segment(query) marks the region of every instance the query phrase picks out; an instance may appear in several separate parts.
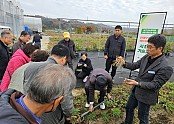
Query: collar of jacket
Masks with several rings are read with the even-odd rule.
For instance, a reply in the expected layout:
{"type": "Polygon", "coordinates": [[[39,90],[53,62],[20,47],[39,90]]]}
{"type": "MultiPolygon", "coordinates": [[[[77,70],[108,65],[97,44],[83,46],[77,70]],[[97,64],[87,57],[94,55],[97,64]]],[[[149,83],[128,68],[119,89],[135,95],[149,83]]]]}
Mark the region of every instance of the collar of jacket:
{"type": "Polygon", "coordinates": [[[8,45],[7,45],[2,41],[0,39],[0,42],[3,46],[8,47],[8,45]]]}
{"type": "Polygon", "coordinates": [[[141,75],[145,74],[148,70],[154,68],[155,67],[162,62],[162,61],[165,57],[164,53],[162,56],[157,59],[146,69],[145,68],[148,61],[148,57],[150,56],[146,56],[145,60],[144,61],[143,68],[142,66],[142,71],[143,73],[141,75]],[[144,71],[144,69],[145,69],[145,70],[144,71]]]}
{"type": "Polygon", "coordinates": [[[58,64],[54,58],[50,57],[46,60],[50,63],[58,64]]]}
{"type": "Polygon", "coordinates": [[[120,35],[116,37],[115,33],[114,35],[115,39],[118,39],[122,36],[120,35]]]}
{"type": "Polygon", "coordinates": [[[20,38],[20,36],[18,40],[22,45],[27,44],[23,42],[20,38]]]}
{"type": "Polygon", "coordinates": [[[64,39],[65,44],[67,42],[70,42],[70,39],[67,41],[64,39]]]}
{"type": "Polygon", "coordinates": [[[18,92],[14,92],[11,96],[10,99],[10,105],[19,113],[30,123],[33,124],[37,124],[36,120],[34,119],[32,115],[25,110],[23,108],[20,104],[16,102],[16,99],[20,98],[23,94],[22,93],[17,91],[18,92]]]}
{"type": "Polygon", "coordinates": [[[22,49],[18,49],[12,56],[12,59],[14,57],[21,56],[25,61],[27,63],[32,60],[31,59],[31,58],[26,55],[23,51],[22,49]]]}

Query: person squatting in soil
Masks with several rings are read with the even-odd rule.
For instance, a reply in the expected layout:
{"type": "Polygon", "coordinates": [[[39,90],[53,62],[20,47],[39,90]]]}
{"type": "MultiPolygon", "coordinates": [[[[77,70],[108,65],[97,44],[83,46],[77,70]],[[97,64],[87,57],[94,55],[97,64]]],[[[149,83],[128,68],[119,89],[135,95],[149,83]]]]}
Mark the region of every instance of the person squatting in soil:
{"type": "Polygon", "coordinates": [[[88,56],[87,52],[82,52],[81,55],[81,59],[78,61],[77,66],[75,70],[75,74],[78,79],[84,79],[83,82],[86,82],[86,80],[90,73],[93,69],[93,67],[91,61],[88,57],[88,56]]]}

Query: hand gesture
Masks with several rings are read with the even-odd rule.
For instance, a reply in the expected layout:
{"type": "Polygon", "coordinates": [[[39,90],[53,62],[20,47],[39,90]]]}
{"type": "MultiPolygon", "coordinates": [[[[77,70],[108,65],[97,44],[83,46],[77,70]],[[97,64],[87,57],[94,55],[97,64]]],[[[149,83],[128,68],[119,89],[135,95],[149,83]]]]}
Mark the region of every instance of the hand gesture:
{"type": "Polygon", "coordinates": [[[80,63],[78,63],[78,66],[82,66],[82,64],[80,63]]]}
{"type": "Polygon", "coordinates": [[[109,100],[113,98],[112,97],[108,92],[107,97],[109,100]]]}
{"type": "Polygon", "coordinates": [[[106,55],[103,56],[105,57],[103,58],[108,59],[108,56],[106,55]]]}
{"type": "Polygon", "coordinates": [[[138,85],[138,82],[134,80],[130,79],[125,79],[124,82],[129,85],[138,85]]]}
{"type": "Polygon", "coordinates": [[[125,61],[123,57],[122,56],[118,56],[117,58],[116,56],[116,60],[114,60],[112,65],[118,67],[122,67],[125,63],[125,61]]]}

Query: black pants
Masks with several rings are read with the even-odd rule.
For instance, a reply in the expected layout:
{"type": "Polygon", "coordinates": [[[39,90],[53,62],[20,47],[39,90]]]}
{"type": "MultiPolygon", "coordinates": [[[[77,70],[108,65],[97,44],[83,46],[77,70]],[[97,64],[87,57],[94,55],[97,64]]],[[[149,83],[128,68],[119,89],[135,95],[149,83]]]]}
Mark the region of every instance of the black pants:
{"type": "Polygon", "coordinates": [[[149,117],[150,105],[143,103],[137,100],[134,93],[133,92],[130,96],[126,106],[126,113],[125,124],[133,124],[134,112],[134,110],[137,106],[138,108],[138,118],[140,122],[138,123],[141,124],[149,124],[149,117]]]}
{"type": "MultiPolygon", "coordinates": [[[[106,90],[102,90],[101,92],[100,90],[100,96],[98,100],[98,103],[100,103],[104,101],[104,98],[106,94],[106,90]]],[[[89,89],[89,87],[85,87],[85,91],[87,96],[87,101],[88,105],[90,103],[89,96],[89,92],[90,94],[89,89]]]]}
{"type": "Polygon", "coordinates": [[[115,76],[117,67],[113,66],[112,67],[113,61],[116,59],[112,58],[108,58],[107,60],[106,58],[106,65],[104,66],[106,66],[105,70],[109,73],[109,71],[112,65],[111,77],[113,78],[115,76]]]}
{"type": "Polygon", "coordinates": [[[85,72],[81,71],[83,72],[80,72],[77,76],[77,78],[82,79],[83,79],[87,76],[89,76],[89,74],[85,72]]]}
{"type": "Polygon", "coordinates": [[[35,46],[36,44],[39,48],[40,50],[41,48],[41,42],[35,42],[35,46]]]}
{"type": "Polygon", "coordinates": [[[78,79],[83,79],[87,76],[89,76],[90,72],[88,72],[80,71],[82,72],[76,71],[75,70],[75,74],[78,79]]]}

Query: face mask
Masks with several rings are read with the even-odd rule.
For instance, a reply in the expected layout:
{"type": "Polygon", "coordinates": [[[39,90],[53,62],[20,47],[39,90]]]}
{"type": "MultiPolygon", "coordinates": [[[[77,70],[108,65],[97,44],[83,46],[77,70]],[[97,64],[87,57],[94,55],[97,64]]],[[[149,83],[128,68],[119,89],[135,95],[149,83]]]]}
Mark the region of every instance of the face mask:
{"type": "Polygon", "coordinates": [[[55,99],[53,103],[53,105],[50,111],[44,112],[46,113],[50,113],[54,111],[55,111],[54,106],[55,100],[57,99],[55,99]]]}
{"type": "Polygon", "coordinates": [[[64,65],[64,66],[68,65],[68,61],[66,61],[64,65]]]}

